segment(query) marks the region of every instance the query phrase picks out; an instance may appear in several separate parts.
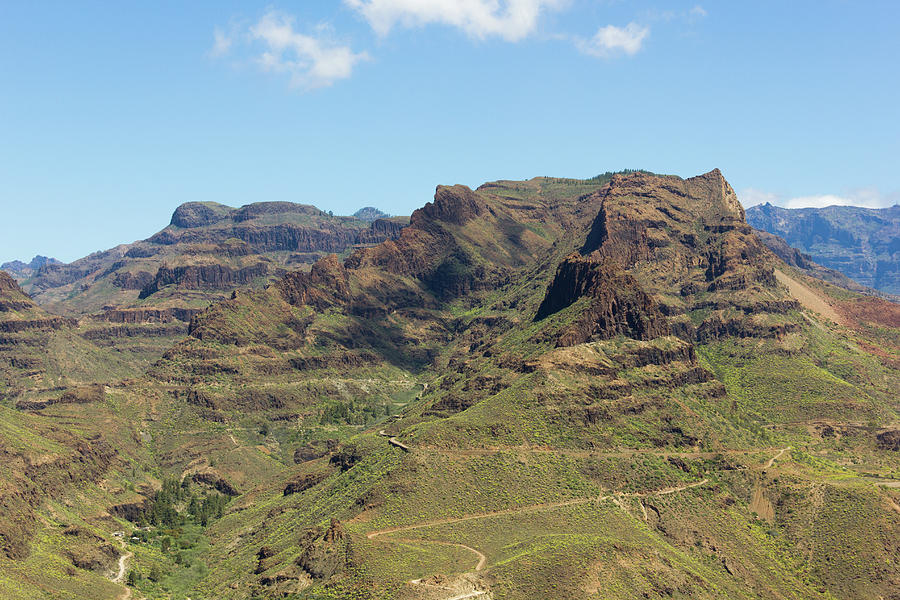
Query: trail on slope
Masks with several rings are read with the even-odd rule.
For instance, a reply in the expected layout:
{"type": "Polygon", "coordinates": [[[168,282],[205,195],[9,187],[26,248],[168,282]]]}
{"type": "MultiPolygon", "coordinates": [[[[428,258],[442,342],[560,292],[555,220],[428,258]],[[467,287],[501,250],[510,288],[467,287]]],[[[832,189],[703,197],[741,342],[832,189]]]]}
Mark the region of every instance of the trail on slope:
{"type": "Polygon", "coordinates": [[[124,541],[120,540],[121,545],[125,553],[120,556],[118,560],[118,571],[116,575],[112,580],[115,583],[122,585],[124,588],[123,592],[117,597],[117,600],[129,600],[132,596],[132,590],[125,582],[125,577],[127,565],[126,564],[133,556],[132,552],[126,549],[124,541]]]}
{"type": "Polygon", "coordinates": [[[466,550],[476,555],[478,561],[473,571],[481,571],[485,566],[487,557],[481,552],[476,549],[464,544],[451,542],[420,539],[401,538],[391,541],[410,543],[427,543],[447,546],[458,547],[466,550]]]}
{"type": "Polygon", "coordinates": [[[787,287],[790,293],[805,307],[841,325],[846,325],[846,320],[830,305],[818,294],[811,288],[796,280],[776,268],[774,272],[778,281],[787,287]]]}
{"type": "MultiPolygon", "coordinates": [[[[679,486],[665,488],[648,492],[621,493],[579,498],[564,501],[544,503],[481,513],[432,520],[410,525],[395,527],[372,531],[366,534],[368,539],[374,539],[381,536],[438,526],[502,516],[538,512],[559,508],[609,500],[619,500],[623,498],[633,497],[640,498],[651,496],[661,496],[679,492],[703,485],[708,482],[708,477],[703,480],[679,486]]],[[[434,541],[440,543],[464,548],[476,554],[479,558],[475,571],[481,571],[486,563],[486,557],[482,552],[462,544],[451,542],[434,541]]],[[[429,542],[429,540],[390,539],[384,541],[393,542],[412,541],[429,542]]]]}
{"type": "Polygon", "coordinates": [[[767,461],[764,466],[765,469],[771,468],[774,464],[775,460],[779,458],[787,451],[791,449],[791,445],[782,449],[774,456],[767,461]]]}
{"type": "Polygon", "coordinates": [[[411,448],[401,442],[396,438],[387,433],[384,429],[378,431],[379,436],[388,437],[388,441],[390,445],[394,446],[403,450],[407,452],[411,452],[411,448]]]}

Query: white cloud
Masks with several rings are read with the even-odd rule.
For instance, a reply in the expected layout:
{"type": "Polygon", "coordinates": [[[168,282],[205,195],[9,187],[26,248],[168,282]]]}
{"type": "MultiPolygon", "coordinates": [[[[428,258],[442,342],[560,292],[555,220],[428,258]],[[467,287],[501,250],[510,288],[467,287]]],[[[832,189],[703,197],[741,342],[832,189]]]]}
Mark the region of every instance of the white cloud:
{"type": "Polygon", "coordinates": [[[214,43],[209,52],[210,56],[215,58],[224,56],[229,52],[233,43],[233,39],[219,28],[217,27],[214,31],[214,43]]]}
{"type": "Polygon", "coordinates": [[[358,63],[370,59],[366,52],[354,53],[349,46],[341,45],[329,39],[327,29],[321,26],[317,28],[318,37],[299,33],[294,28],[294,18],[277,12],[269,12],[262,17],[258,23],[250,28],[251,39],[262,42],[266,49],[257,59],[262,68],[269,71],[286,73],[291,77],[291,85],[311,89],[329,86],[338,80],[345,79],[351,76],[354,68],[358,63]]]}
{"type": "Polygon", "coordinates": [[[819,208],[836,205],[847,206],[856,206],[872,208],[880,208],[889,207],[900,202],[900,193],[883,194],[876,188],[865,188],[853,190],[844,195],[826,194],[784,198],[776,194],[751,188],[747,188],[738,195],[744,207],[748,207],[768,202],[786,208],[819,208]]]}
{"type": "Polygon", "coordinates": [[[309,90],[329,86],[339,80],[349,78],[357,64],[370,58],[366,52],[355,53],[350,47],[335,41],[328,25],[318,25],[308,34],[295,31],[295,20],[292,16],[270,10],[255,24],[245,30],[241,27],[228,35],[217,27],[214,31],[214,44],[208,54],[213,57],[221,57],[229,53],[237,40],[252,50],[252,62],[265,71],[287,74],[292,86],[309,90]]]}
{"type": "Polygon", "coordinates": [[[694,17],[700,17],[698,18],[706,17],[709,13],[700,5],[696,5],[688,12],[689,16],[694,17]]]}
{"type": "Polygon", "coordinates": [[[644,41],[649,36],[650,29],[632,22],[623,28],[610,25],[600,28],[591,40],[576,39],[576,45],[583,53],[600,58],[606,58],[623,53],[629,55],[634,55],[641,49],[644,41]]]}
{"type": "Polygon", "coordinates": [[[479,39],[496,36],[509,41],[521,40],[535,31],[542,13],[546,11],[561,8],[568,0],[344,0],[347,5],[359,12],[379,35],[386,35],[396,26],[417,27],[433,24],[441,24],[456,27],[479,39]]]}
{"type": "Polygon", "coordinates": [[[829,194],[824,195],[815,195],[790,198],[780,204],[786,208],[804,208],[808,207],[819,208],[835,205],[853,205],[854,203],[851,199],[829,194]]]}

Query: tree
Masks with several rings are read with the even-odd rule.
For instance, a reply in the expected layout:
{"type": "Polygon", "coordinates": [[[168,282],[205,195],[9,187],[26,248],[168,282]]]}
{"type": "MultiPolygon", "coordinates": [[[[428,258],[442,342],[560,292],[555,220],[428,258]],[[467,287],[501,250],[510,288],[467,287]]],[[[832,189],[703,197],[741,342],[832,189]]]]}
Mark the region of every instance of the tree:
{"type": "Polygon", "coordinates": [[[154,564],[151,568],[148,575],[148,579],[154,582],[158,582],[162,579],[163,575],[162,571],[158,565],[154,564]]]}

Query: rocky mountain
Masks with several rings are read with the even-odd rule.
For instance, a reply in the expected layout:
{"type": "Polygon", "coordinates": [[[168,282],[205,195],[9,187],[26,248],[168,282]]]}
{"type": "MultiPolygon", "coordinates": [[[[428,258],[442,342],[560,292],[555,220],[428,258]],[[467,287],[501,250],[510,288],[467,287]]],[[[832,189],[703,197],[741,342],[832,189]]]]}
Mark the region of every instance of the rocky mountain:
{"type": "Polygon", "coordinates": [[[62,262],[54,258],[37,255],[28,263],[17,260],[4,263],[0,265],[0,269],[6,272],[13,277],[20,281],[26,279],[31,276],[41,268],[46,265],[54,265],[63,264],[62,262]]]}
{"type": "MultiPolygon", "coordinates": [[[[769,250],[749,225],[733,190],[718,170],[688,179],[633,171],[583,180],[549,178],[491,182],[476,189],[443,185],[392,239],[327,256],[258,288],[242,289],[191,316],[184,333],[140,375],[115,373],[0,402],[0,448],[12,468],[0,471],[0,596],[114,598],[132,593],[149,598],[569,598],[888,598],[897,591],[900,530],[900,406],[895,391],[900,381],[900,306],[815,279],[769,250]],[[129,578],[116,584],[113,564],[125,560],[129,578]]],[[[234,216],[216,205],[182,211],[170,235],[218,225],[234,216]]],[[[10,311],[39,311],[8,283],[10,311]]]]}
{"type": "Polygon", "coordinates": [[[861,284],[891,294],[900,294],[900,205],[882,209],[841,206],[821,208],[786,209],[766,203],[747,209],[747,221],[753,227],[781,237],[791,246],[808,255],[813,261],[843,274],[861,284]]]}
{"type": "Polygon", "coordinates": [[[58,313],[76,316],[100,311],[105,307],[204,307],[212,301],[225,298],[235,287],[260,286],[292,269],[307,266],[325,254],[350,252],[354,247],[374,244],[396,236],[404,223],[403,219],[374,219],[370,222],[352,217],[333,216],[312,206],[285,202],[264,202],[233,208],[218,204],[193,202],[181,205],[174,212],[169,226],[147,239],[93,254],[69,264],[45,264],[22,283],[23,289],[40,304],[58,313]]]}

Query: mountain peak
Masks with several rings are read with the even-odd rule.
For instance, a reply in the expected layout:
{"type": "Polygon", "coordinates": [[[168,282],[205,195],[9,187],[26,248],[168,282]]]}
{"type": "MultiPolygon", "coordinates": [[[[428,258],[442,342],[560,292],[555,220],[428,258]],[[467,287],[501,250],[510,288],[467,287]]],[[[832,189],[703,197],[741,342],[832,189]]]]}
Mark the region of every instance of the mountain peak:
{"type": "Polygon", "coordinates": [[[211,225],[217,222],[223,218],[234,209],[224,205],[213,202],[188,202],[177,207],[172,216],[170,224],[182,228],[196,228],[211,225]]]}
{"type": "Polygon", "coordinates": [[[14,278],[19,281],[26,279],[37,272],[40,269],[46,265],[64,264],[56,259],[40,255],[36,255],[28,264],[20,260],[16,260],[4,263],[0,265],[0,269],[6,271],[14,278]]]}

